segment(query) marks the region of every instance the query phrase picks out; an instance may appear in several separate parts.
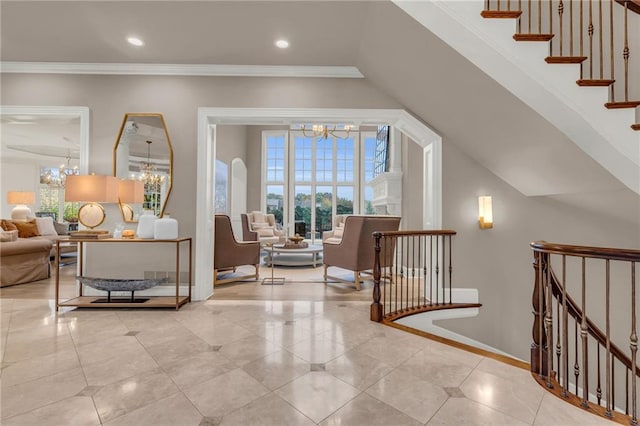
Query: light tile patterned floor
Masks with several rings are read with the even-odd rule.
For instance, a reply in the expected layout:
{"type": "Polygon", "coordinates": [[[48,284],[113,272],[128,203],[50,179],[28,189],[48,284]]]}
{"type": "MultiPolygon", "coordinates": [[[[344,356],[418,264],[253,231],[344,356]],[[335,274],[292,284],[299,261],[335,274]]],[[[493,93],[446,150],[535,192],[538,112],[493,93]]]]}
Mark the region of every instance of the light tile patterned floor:
{"type": "Polygon", "coordinates": [[[488,425],[611,424],[564,403],[545,393],[526,371],[369,321],[369,301],[317,300],[329,290],[319,283],[311,301],[213,300],[188,304],[178,311],[129,309],[72,310],[56,314],[43,282],[40,294],[24,285],[3,291],[0,301],[2,370],[0,408],[2,425],[352,425],[484,424],[488,425]],[[19,287],[27,290],[20,296],[19,287]]]}

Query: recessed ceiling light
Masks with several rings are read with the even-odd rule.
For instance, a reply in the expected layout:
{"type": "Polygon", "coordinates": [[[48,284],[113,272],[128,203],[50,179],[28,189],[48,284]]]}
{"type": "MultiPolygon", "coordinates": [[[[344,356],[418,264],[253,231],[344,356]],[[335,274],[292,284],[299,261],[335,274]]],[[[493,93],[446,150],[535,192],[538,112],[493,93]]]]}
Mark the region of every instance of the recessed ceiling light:
{"type": "Polygon", "coordinates": [[[144,42],[140,39],[136,37],[128,37],[127,40],[129,43],[135,46],[139,47],[144,45],[144,42]]]}
{"type": "Polygon", "coordinates": [[[283,49],[288,48],[289,46],[289,42],[286,40],[282,39],[275,41],[275,44],[278,48],[283,49]]]}

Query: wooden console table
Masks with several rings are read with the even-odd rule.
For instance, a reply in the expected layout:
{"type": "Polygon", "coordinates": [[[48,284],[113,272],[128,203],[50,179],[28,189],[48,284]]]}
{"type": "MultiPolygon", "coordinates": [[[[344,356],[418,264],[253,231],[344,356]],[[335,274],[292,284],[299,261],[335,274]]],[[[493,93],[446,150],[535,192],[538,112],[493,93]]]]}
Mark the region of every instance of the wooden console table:
{"type": "Polygon", "coordinates": [[[177,310],[183,305],[191,301],[192,271],[192,238],[182,238],[165,240],[147,239],[95,239],[72,238],[56,241],[55,267],[56,271],[55,282],[55,295],[56,311],[61,307],[73,307],[112,308],[121,307],[160,308],[173,307],[177,310]],[[83,296],[83,283],[79,284],[79,296],[63,301],[59,301],[60,269],[60,243],[76,242],[78,246],[78,254],[79,276],[83,276],[84,268],[83,260],[85,244],[129,244],[133,243],[158,244],[175,244],[176,271],[175,296],[143,296],[147,300],[143,302],[130,302],[122,301],[98,302],[104,296],[83,296]],[[188,243],[189,250],[188,261],[188,296],[179,295],[180,281],[180,247],[182,243],[188,243]]]}

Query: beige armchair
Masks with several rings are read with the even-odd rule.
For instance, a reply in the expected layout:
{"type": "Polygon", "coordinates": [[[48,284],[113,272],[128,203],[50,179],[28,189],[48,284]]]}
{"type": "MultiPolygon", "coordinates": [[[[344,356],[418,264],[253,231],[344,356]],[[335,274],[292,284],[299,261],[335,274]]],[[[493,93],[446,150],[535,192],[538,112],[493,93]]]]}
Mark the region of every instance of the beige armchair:
{"type": "Polygon", "coordinates": [[[232,228],[230,218],[225,215],[216,214],[215,217],[215,235],[213,285],[222,284],[252,278],[259,279],[260,245],[258,242],[239,242],[235,239],[232,228]],[[245,265],[252,265],[256,269],[254,274],[240,276],[234,275],[228,278],[218,279],[218,272],[233,270],[235,273],[236,267],[245,265]]]}
{"type": "Polygon", "coordinates": [[[344,214],[342,215],[335,215],[333,219],[333,228],[329,231],[324,231],[322,239],[323,242],[339,243],[342,238],[344,231],[344,224],[345,220],[349,215],[344,214]]]}
{"type": "MultiPolygon", "coordinates": [[[[361,273],[365,271],[371,271],[374,265],[375,241],[372,236],[373,232],[398,231],[401,218],[396,216],[347,216],[344,222],[344,229],[342,237],[339,241],[329,239],[323,242],[324,279],[326,284],[327,279],[350,283],[340,278],[328,275],[328,268],[332,266],[354,271],[354,281],[356,289],[360,291],[361,273]]],[[[384,247],[384,241],[381,253],[387,253],[386,259],[382,258],[381,268],[390,265],[395,247],[384,247]]]]}
{"type": "Polygon", "coordinates": [[[243,241],[258,241],[262,244],[284,242],[285,234],[283,230],[277,228],[275,221],[275,216],[272,214],[265,214],[261,212],[256,211],[241,215],[241,219],[243,231],[243,241]]]}

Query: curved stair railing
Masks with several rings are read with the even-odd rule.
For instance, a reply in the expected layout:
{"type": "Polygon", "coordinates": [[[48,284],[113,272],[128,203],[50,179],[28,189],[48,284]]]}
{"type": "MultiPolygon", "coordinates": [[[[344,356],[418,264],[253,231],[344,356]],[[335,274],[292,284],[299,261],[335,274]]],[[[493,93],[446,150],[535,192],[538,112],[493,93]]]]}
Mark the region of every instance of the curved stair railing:
{"type": "Polygon", "coordinates": [[[454,290],[452,286],[453,263],[452,256],[452,238],[457,232],[452,230],[413,230],[410,231],[374,232],[375,248],[375,259],[373,273],[373,301],[371,305],[371,320],[378,322],[391,322],[406,316],[424,312],[445,309],[480,307],[479,303],[454,303],[454,290]]]}
{"type": "Polygon", "coordinates": [[[631,250],[556,244],[539,241],[530,244],[534,254],[535,281],[532,300],[534,320],[532,332],[533,342],[531,349],[531,372],[538,382],[549,391],[572,404],[599,415],[626,424],[637,425],[638,389],[640,369],[637,365],[638,339],[637,334],[636,265],[640,260],[640,250],[631,250]],[[627,343],[629,350],[622,349],[627,343]]]}
{"type": "MultiPolygon", "coordinates": [[[[486,18],[510,18],[517,19],[517,33],[512,37],[517,41],[541,41],[549,43],[549,54],[545,62],[552,64],[580,64],[580,75],[576,82],[579,86],[590,87],[609,87],[609,100],[604,104],[607,109],[636,108],[640,105],[640,54],[632,55],[632,47],[638,48],[639,20],[635,14],[640,14],[640,0],[544,0],[485,0],[484,10],[481,14],[486,18]]],[[[637,120],[635,124],[630,123],[633,130],[640,130],[640,125],[637,120]]]]}

